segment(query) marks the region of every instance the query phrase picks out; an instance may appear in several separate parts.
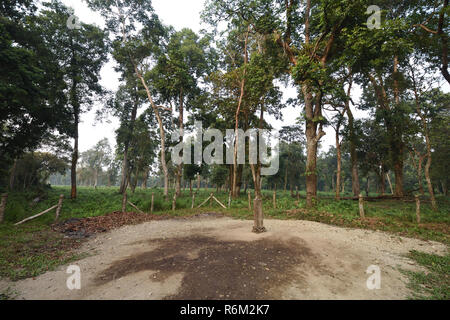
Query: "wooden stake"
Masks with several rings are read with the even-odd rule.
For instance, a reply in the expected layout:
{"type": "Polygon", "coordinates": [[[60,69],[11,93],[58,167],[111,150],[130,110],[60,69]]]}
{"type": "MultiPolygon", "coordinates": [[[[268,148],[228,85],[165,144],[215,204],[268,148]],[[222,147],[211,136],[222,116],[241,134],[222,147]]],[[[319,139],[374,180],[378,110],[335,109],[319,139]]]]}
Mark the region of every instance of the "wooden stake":
{"type": "Polygon", "coordinates": [[[276,191],[274,191],[273,194],[273,208],[276,209],[277,208],[276,203],[276,191]]]}
{"type": "Polygon", "coordinates": [[[0,210],[0,222],[1,224],[4,220],[4,217],[5,211],[8,195],[6,192],[4,195],[3,193],[1,197],[0,210]]]}
{"type": "Polygon", "coordinates": [[[62,207],[63,199],[64,199],[64,195],[62,193],[59,198],[59,199],[56,211],[55,217],[55,221],[58,221],[62,207]]]}
{"type": "Polygon", "coordinates": [[[145,213],[141,210],[135,205],[129,201],[126,202],[140,213],[143,214],[145,213]]]}
{"type": "Polygon", "coordinates": [[[126,190],[123,194],[122,205],[122,209],[121,209],[122,211],[120,212],[124,213],[126,212],[127,196],[126,190]]]}
{"type": "Polygon", "coordinates": [[[212,196],[213,199],[220,205],[225,209],[226,209],[226,206],[219,201],[215,196],[212,196]]]}
{"type": "Polygon", "coordinates": [[[176,202],[177,196],[176,192],[175,192],[172,203],[172,211],[175,211],[176,209],[176,202]]]}
{"type": "Polygon", "coordinates": [[[415,195],[416,209],[416,216],[417,222],[419,225],[421,221],[420,210],[420,200],[419,195],[415,195]]]}
{"type": "Polygon", "coordinates": [[[150,214],[153,214],[154,206],[154,193],[152,193],[151,201],[150,214]]]}
{"type": "Polygon", "coordinates": [[[23,220],[19,222],[14,224],[15,226],[16,224],[16,226],[21,224],[27,221],[31,220],[40,216],[58,207],[58,205],[56,205],[42,212],[30,217],[23,220]]]}
{"type": "Polygon", "coordinates": [[[252,209],[251,202],[251,194],[249,190],[248,193],[248,208],[251,212],[252,209]]]}
{"type": "Polygon", "coordinates": [[[364,206],[363,199],[363,195],[361,194],[359,194],[359,210],[360,216],[363,220],[365,217],[364,206]]]}
{"type": "Polygon", "coordinates": [[[394,193],[392,185],[390,178],[389,173],[386,173],[387,178],[391,192],[391,194],[395,194],[394,193]]]}
{"type": "Polygon", "coordinates": [[[195,208],[194,207],[196,193],[195,191],[192,196],[192,202],[191,209],[195,208]]]}
{"type": "Polygon", "coordinates": [[[212,195],[211,193],[210,197],[209,197],[196,208],[199,208],[205,204],[206,202],[207,204],[207,201],[211,199],[212,195]]]}

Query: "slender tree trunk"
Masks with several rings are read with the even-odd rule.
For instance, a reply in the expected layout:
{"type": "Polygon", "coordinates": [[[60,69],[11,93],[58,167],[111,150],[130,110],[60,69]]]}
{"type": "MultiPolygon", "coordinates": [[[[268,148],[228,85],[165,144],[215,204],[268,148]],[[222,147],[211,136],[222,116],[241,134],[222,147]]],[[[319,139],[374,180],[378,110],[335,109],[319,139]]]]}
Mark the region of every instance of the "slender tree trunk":
{"type": "Polygon", "coordinates": [[[342,164],[341,157],[341,145],[339,139],[339,132],[337,129],[336,134],[336,138],[337,158],[337,165],[336,180],[336,184],[335,188],[336,192],[336,197],[335,195],[336,200],[340,200],[341,177],[341,162],[342,164]]]}
{"type": "Polygon", "coordinates": [[[138,77],[141,81],[146,91],[149,100],[158,122],[160,134],[160,139],[161,147],[160,154],[161,164],[164,176],[164,196],[166,201],[168,201],[169,178],[169,174],[167,166],[166,159],[165,150],[166,152],[165,143],[165,133],[163,123],[159,111],[159,107],[155,105],[150,91],[144,78],[140,73],[136,65],[135,66],[135,71],[138,77]]]}
{"type": "Polygon", "coordinates": [[[356,148],[356,138],[354,124],[354,119],[353,115],[348,104],[347,111],[349,125],[348,123],[350,136],[349,142],[350,144],[351,169],[352,179],[352,191],[354,196],[359,196],[360,192],[359,176],[358,169],[358,162],[356,148]]]}
{"type": "Polygon", "coordinates": [[[94,187],[96,190],[98,183],[98,168],[95,168],[94,171],[94,187]]]}
{"type": "Polygon", "coordinates": [[[129,126],[129,132],[127,132],[127,136],[125,142],[124,150],[124,154],[122,166],[122,176],[119,191],[120,194],[122,194],[126,191],[129,179],[128,175],[129,173],[129,161],[128,157],[129,147],[133,134],[135,121],[137,116],[138,102],[137,93],[137,89],[135,86],[135,99],[131,115],[129,126]]]}
{"type": "Polygon", "coordinates": [[[285,170],[284,185],[284,191],[285,193],[287,189],[288,179],[288,168],[287,164],[285,170]]]}
{"type": "Polygon", "coordinates": [[[235,139],[234,152],[233,175],[232,192],[232,196],[235,200],[238,196],[237,186],[238,168],[237,158],[238,150],[238,146],[239,138],[238,134],[239,124],[239,117],[244,96],[245,91],[246,70],[246,66],[248,62],[248,56],[247,47],[250,30],[250,25],[249,25],[245,36],[244,51],[244,69],[243,76],[241,82],[240,95],[235,115],[235,139]]]}
{"type": "Polygon", "coordinates": [[[432,209],[437,212],[437,205],[433,188],[430,176],[430,169],[432,161],[431,150],[431,146],[427,137],[427,150],[428,148],[427,155],[427,161],[425,167],[425,177],[427,182],[428,190],[431,199],[432,209]]]}
{"type": "Polygon", "coordinates": [[[77,197],[77,176],[76,171],[78,159],[78,121],[79,123],[78,116],[78,108],[74,107],[74,145],[72,154],[71,169],[71,199],[76,199],[77,197]]]}
{"type": "MultiPolygon", "coordinates": [[[[183,143],[184,125],[184,112],[183,97],[184,99],[183,93],[183,89],[180,89],[179,104],[179,128],[181,135],[180,139],[180,143],[183,143]]],[[[177,166],[176,177],[176,191],[177,197],[181,195],[181,181],[183,170],[183,163],[182,163],[177,166]]]]}
{"type": "Polygon", "coordinates": [[[385,172],[383,165],[382,164],[380,171],[381,171],[380,176],[380,194],[383,195],[385,194],[386,177],[385,172]]]}
{"type": "Polygon", "coordinates": [[[11,169],[9,183],[9,189],[12,190],[14,189],[15,178],[17,165],[17,157],[14,161],[13,165],[11,169]]]}

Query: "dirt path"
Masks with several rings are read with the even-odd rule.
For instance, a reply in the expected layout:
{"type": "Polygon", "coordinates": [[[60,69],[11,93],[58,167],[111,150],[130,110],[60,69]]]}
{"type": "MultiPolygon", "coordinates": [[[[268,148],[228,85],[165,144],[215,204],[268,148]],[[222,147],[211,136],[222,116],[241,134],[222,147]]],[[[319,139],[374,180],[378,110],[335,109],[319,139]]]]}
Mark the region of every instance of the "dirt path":
{"type": "Polygon", "coordinates": [[[443,244],[404,238],[380,232],[335,227],[308,221],[294,221],[264,220],[269,232],[259,235],[251,233],[252,222],[221,218],[197,218],[188,220],[167,220],[147,222],[139,225],[125,227],[91,238],[80,250],[93,254],[75,263],[81,270],[81,290],[69,290],[66,285],[67,277],[66,266],[32,279],[28,279],[17,282],[0,281],[0,292],[11,286],[18,294],[18,299],[405,299],[409,293],[405,285],[406,280],[397,268],[418,269],[411,260],[403,256],[413,249],[431,253],[444,254],[447,248],[443,244]],[[381,271],[381,289],[369,290],[365,284],[370,275],[365,272],[370,265],[378,265],[381,271]]]}

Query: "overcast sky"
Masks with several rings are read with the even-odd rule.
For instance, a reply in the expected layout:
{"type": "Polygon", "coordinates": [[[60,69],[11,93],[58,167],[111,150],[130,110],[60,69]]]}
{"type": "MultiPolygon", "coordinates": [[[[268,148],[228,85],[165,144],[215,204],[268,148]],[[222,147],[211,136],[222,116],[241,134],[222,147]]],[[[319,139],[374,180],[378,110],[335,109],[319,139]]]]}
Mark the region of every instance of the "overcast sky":
{"type": "MultiPolygon", "coordinates": [[[[153,0],[152,3],[156,12],[165,25],[171,25],[177,30],[184,28],[189,28],[198,33],[202,27],[200,19],[200,13],[203,9],[204,0],[153,0]]],[[[95,123],[95,109],[89,113],[83,114],[81,118],[82,122],[79,129],[80,137],[80,151],[82,152],[88,149],[106,136],[109,140],[111,145],[115,145],[115,132],[119,124],[117,119],[110,118],[108,122],[104,121],[101,123],[95,123]]],[[[82,22],[89,23],[94,23],[100,26],[105,26],[102,17],[98,14],[90,10],[85,2],[81,0],[62,0],[66,5],[74,8],[75,14],[82,22]]],[[[113,68],[115,62],[111,61],[102,68],[101,77],[101,84],[111,91],[117,89],[119,83],[118,79],[118,75],[113,68]]],[[[280,129],[282,126],[295,124],[296,120],[301,115],[301,107],[292,107],[283,109],[283,121],[269,120],[276,129],[280,129]]],[[[335,137],[333,129],[330,127],[325,130],[327,134],[322,140],[323,150],[327,150],[329,146],[335,144],[335,137]]],[[[287,87],[284,91],[284,98],[296,97],[296,89],[287,87]]],[[[365,113],[353,110],[357,118],[365,116],[365,113]]],[[[358,101],[359,91],[357,88],[354,93],[354,101],[358,101]]]]}

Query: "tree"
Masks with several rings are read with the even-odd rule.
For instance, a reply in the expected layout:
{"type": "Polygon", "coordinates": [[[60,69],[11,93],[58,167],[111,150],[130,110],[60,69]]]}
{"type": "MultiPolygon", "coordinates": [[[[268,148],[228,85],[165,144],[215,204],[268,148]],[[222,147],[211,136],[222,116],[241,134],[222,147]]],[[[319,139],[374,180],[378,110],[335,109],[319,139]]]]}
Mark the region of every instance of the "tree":
{"type": "Polygon", "coordinates": [[[103,169],[105,167],[110,163],[111,155],[111,150],[107,137],[98,142],[95,146],[81,154],[82,161],[82,167],[87,168],[91,171],[91,174],[94,178],[93,185],[96,189],[98,185],[98,180],[99,174],[103,169]]]}
{"type": "Polygon", "coordinates": [[[68,126],[67,131],[74,140],[71,169],[71,198],[73,199],[77,197],[76,169],[78,160],[78,148],[79,142],[78,127],[80,120],[80,115],[84,112],[90,110],[96,98],[102,95],[104,91],[102,87],[99,83],[99,77],[100,71],[103,65],[107,60],[108,50],[108,43],[107,34],[102,30],[96,26],[80,23],[80,27],[71,29],[67,28],[67,20],[72,15],[72,11],[58,1],[53,0],[51,3],[44,3],[45,10],[43,10],[39,19],[39,23],[45,31],[45,37],[47,42],[51,45],[51,49],[58,58],[58,65],[61,70],[65,74],[64,79],[68,88],[67,93],[67,100],[70,107],[70,122],[68,126]]]}
{"type": "MultiPolygon", "coordinates": [[[[57,130],[64,134],[68,113],[64,92],[66,88],[63,79],[63,71],[59,68],[57,55],[50,49],[45,35],[47,30],[38,23],[38,19],[35,15],[36,8],[31,1],[23,0],[21,1],[8,1],[0,3],[0,63],[2,70],[0,77],[0,159],[3,168],[7,168],[24,153],[36,149],[45,137],[57,130]]],[[[2,171],[2,175],[7,173],[2,171]]]]}
{"type": "MultiPolygon", "coordinates": [[[[190,110],[200,94],[201,90],[198,83],[210,72],[210,65],[208,57],[209,37],[201,38],[189,29],[185,29],[171,34],[168,44],[164,48],[158,58],[155,66],[152,70],[148,72],[148,76],[151,80],[152,85],[156,91],[157,103],[162,104],[169,104],[172,110],[175,105],[178,110],[178,127],[180,134],[180,143],[183,143],[184,125],[184,114],[185,110],[190,110]]],[[[176,194],[180,196],[181,190],[181,179],[183,172],[183,164],[178,164],[176,174],[176,194]]]]}
{"type": "MultiPolygon", "coordinates": [[[[153,98],[154,94],[152,86],[148,81],[148,74],[151,60],[157,58],[167,37],[167,30],[163,26],[155,13],[150,1],[142,0],[118,0],[113,2],[105,0],[88,0],[89,7],[99,12],[105,17],[109,30],[114,33],[116,37],[113,44],[114,50],[114,58],[119,64],[119,68],[124,76],[135,76],[144,90],[159,126],[160,142],[161,149],[160,154],[161,165],[164,175],[164,195],[167,200],[168,194],[169,173],[166,158],[166,135],[161,114],[161,110],[165,110],[171,112],[170,108],[157,105],[153,98]]],[[[126,183],[122,178],[121,191],[125,192],[124,186],[126,183]]]]}

